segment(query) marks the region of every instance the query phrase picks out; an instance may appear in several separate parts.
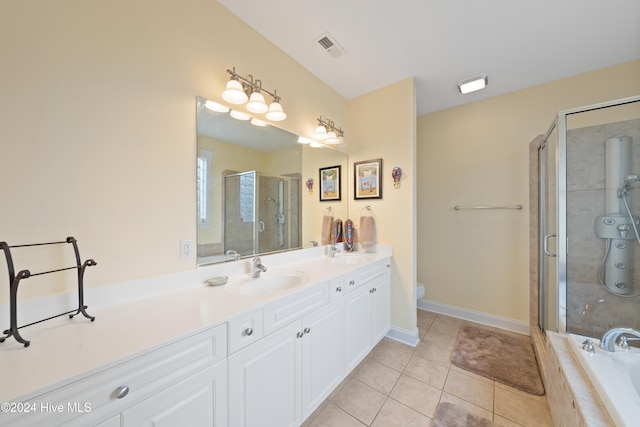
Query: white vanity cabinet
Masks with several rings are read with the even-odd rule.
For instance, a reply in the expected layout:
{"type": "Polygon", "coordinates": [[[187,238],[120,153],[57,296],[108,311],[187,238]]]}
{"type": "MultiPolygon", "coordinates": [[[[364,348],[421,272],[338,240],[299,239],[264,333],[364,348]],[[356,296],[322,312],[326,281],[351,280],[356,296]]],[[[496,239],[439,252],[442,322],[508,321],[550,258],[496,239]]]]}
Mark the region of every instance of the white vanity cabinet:
{"type": "Polygon", "coordinates": [[[223,324],[129,359],[117,365],[73,381],[69,384],[29,399],[26,403],[33,405],[34,413],[5,413],[0,416],[0,425],[23,426],[47,426],[57,425],[86,427],[99,425],[111,427],[148,424],[170,413],[184,415],[188,409],[204,402],[200,397],[198,403],[191,402],[192,393],[207,393],[214,398],[207,402],[208,411],[197,411],[190,415],[191,425],[227,425],[226,384],[227,325],[223,324]],[[210,423],[211,418],[218,423],[210,423]]]}
{"type": "Polygon", "coordinates": [[[356,367],[388,331],[390,327],[390,268],[387,262],[381,261],[369,267],[357,271],[347,278],[348,287],[345,299],[345,357],[346,371],[349,372],[356,367]]]}
{"type": "Polygon", "coordinates": [[[122,412],[120,425],[125,427],[138,426],[172,427],[177,426],[202,427],[224,427],[228,426],[227,417],[227,361],[224,360],[189,377],[136,405],[122,412]]]}
{"type": "Polygon", "coordinates": [[[344,376],[343,363],[342,300],[337,300],[292,323],[279,329],[255,343],[229,356],[229,425],[236,427],[279,427],[298,426],[328,395],[337,386],[344,376]]]}

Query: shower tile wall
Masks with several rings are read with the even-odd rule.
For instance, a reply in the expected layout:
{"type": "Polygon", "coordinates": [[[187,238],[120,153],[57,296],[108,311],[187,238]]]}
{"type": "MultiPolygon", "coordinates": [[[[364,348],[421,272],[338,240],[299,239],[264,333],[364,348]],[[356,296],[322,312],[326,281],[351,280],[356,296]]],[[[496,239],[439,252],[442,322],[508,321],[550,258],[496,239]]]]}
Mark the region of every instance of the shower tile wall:
{"type": "MultiPolygon", "coordinates": [[[[567,229],[569,240],[567,262],[567,331],[597,338],[607,329],[613,326],[625,326],[640,327],[640,297],[626,298],[614,295],[603,289],[599,282],[598,273],[605,251],[605,240],[595,237],[594,224],[595,217],[605,215],[605,140],[618,135],[627,135],[633,138],[633,160],[632,173],[640,173],[640,119],[570,130],[567,134],[567,229]]],[[[634,284],[640,289],[640,246],[634,242],[634,284]]],[[[640,184],[636,184],[631,194],[631,208],[635,215],[640,215],[640,184]]]]}

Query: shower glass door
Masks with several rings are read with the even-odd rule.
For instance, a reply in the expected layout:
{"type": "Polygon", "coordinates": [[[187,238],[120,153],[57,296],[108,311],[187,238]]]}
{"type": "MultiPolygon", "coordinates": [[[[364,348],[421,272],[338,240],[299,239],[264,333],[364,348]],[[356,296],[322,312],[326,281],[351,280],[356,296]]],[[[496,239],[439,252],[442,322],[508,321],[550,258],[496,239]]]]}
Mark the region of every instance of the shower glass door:
{"type": "Polygon", "coordinates": [[[539,325],[542,332],[548,330],[558,331],[558,308],[557,241],[557,161],[557,123],[554,122],[539,149],[538,154],[539,176],[539,210],[538,214],[539,222],[539,244],[538,265],[539,271],[538,276],[539,284],[538,313],[539,325]]]}

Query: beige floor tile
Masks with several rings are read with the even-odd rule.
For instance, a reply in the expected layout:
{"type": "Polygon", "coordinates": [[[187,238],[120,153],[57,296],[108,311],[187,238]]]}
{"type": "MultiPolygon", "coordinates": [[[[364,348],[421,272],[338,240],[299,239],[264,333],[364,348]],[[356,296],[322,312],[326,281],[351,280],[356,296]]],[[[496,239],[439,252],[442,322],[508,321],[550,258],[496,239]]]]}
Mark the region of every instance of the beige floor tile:
{"type": "Polygon", "coordinates": [[[396,427],[400,426],[405,427],[429,427],[433,424],[431,419],[416,411],[391,398],[388,398],[374,421],[371,427],[396,427]]]}
{"type": "Polygon", "coordinates": [[[475,405],[491,411],[493,411],[494,389],[493,385],[464,374],[454,370],[450,370],[445,384],[444,391],[450,394],[467,401],[475,405]]]}
{"type": "Polygon", "coordinates": [[[371,360],[362,365],[354,377],[365,384],[387,395],[390,393],[401,374],[401,372],[379,363],[374,360],[371,360]]]}
{"type": "Polygon", "coordinates": [[[432,363],[415,355],[410,361],[404,370],[404,374],[408,375],[414,378],[429,384],[439,389],[443,389],[449,370],[448,368],[443,365],[432,363]]]}
{"type": "Polygon", "coordinates": [[[458,335],[459,331],[463,324],[458,324],[450,323],[446,321],[442,321],[437,318],[431,325],[428,332],[436,332],[450,336],[454,338],[458,335]]]}
{"type": "Polygon", "coordinates": [[[333,398],[333,402],[342,409],[365,424],[370,425],[383,404],[387,397],[383,394],[352,377],[344,386],[337,395],[333,398]]]}
{"type": "Polygon", "coordinates": [[[451,350],[456,345],[458,333],[452,334],[439,332],[435,330],[430,329],[424,337],[422,341],[428,344],[434,344],[440,347],[445,348],[451,350]]]}
{"type": "Polygon", "coordinates": [[[470,402],[457,397],[446,392],[443,392],[440,402],[452,403],[464,408],[472,414],[489,420],[493,420],[493,411],[475,405],[470,402]]]}
{"type": "Polygon", "coordinates": [[[416,349],[415,348],[411,346],[387,337],[385,337],[378,343],[382,346],[391,347],[398,350],[403,351],[413,351],[416,349]]]}
{"type": "Polygon", "coordinates": [[[441,314],[437,314],[436,317],[436,321],[446,323],[448,323],[452,325],[456,325],[460,326],[464,325],[466,321],[458,318],[441,314]]]}
{"type": "Polygon", "coordinates": [[[433,418],[441,395],[441,390],[430,385],[403,374],[399,379],[391,393],[390,397],[430,418],[433,418]]]}
{"type": "Polygon", "coordinates": [[[522,425],[502,417],[498,415],[494,415],[494,423],[500,426],[505,427],[522,427],[522,425]]]}
{"type": "Polygon", "coordinates": [[[417,317],[418,321],[425,320],[434,320],[437,316],[437,314],[430,311],[419,309],[417,311],[417,317]]]}
{"type": "Polygon", "coordinates": [[[544,397],[529,395],[525,395],[525,393],[516,393],[508,390],[502,387],[495,387],[495,405],[494,410],[495,414],[512,421],[527,427],[532,427],[553,426],[548,406],[544,397]]]}
{"type": "Polygon", "coordinates": [[[370,354],[370,359],[394,369],[401,372],[408,363],[415,352],[412,346],[404,346],[409,348],[403,348],[395,346],[391,346],[382,344],[373,349],[370,354]]]}
{"type": "Polygon", "coordinates": [[[311,427],[362,427],[366,426],[333,403],[329,403],[308,426],[311,427]]]}
{"type": "Polygon", "coordinates": [[[435,364],[439,364],[440,365],[448,368],[450,364],[450,358],[451,350],[450,348],[442,347],[432,343],[428,343],[424,341],[419,342],[416,348],[415,356],[423,359],[435,364]]]}
{"type": "Polygon", "coordinates": [[[466,370],[458,367],[453,364],[452,363],[450,369],[461,373],[472,377],[478,380],[483,381],[489,384],[494,385],[495,382],[496,386],[498,383],[491,379],[486,377],[466,370]]]}

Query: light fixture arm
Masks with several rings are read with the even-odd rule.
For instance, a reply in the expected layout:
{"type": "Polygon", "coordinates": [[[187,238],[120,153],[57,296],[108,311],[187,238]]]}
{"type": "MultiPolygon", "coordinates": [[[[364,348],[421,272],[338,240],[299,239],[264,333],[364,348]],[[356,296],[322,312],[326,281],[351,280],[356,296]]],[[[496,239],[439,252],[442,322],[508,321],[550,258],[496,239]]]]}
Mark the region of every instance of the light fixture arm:
{"type": "Polygon", "coordinates": [[[344,131],[340,128],[342,127],[336,128],[334,123],[332,120],[328,119],[324,119],[320,116],[317,120],[318,120],[319,126],[324,126],[327,131],[327,132],[332,131],[334,131],[338,137],[343,137],[344,135],[344,131]]]}
{"type": "Polygon", "coordinates": [[[262,83],[260,79],[254,79],[250,73],[245,77],[243,77],[236,72],[235,68],[234,66],[231,70],[227,69],[227,73],[231,75],[233,79],[240,81],[246,94],[249,95],[253,92],[264,92],[271,96],[274,100],[274,102],[280,102],[280,97],[276,94],[276,90],[273,91],[273,93],[267,90],[262,87],[262,83]]]}

